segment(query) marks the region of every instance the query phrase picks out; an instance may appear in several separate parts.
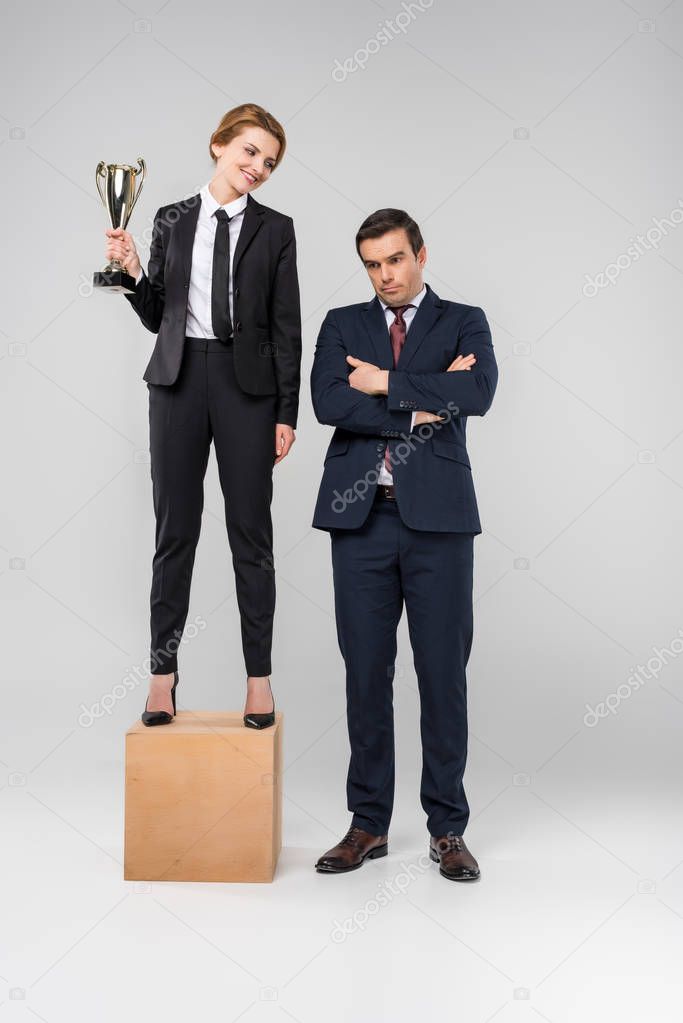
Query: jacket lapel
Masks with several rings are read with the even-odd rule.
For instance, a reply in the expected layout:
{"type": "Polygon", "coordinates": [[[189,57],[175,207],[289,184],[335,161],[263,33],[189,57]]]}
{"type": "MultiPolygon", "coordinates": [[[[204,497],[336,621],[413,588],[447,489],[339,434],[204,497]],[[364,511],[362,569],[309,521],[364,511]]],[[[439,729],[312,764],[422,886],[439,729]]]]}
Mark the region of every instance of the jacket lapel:
{"type": "Polygon", "coordinates": [[[380,369],[393,369],[393,354],[385,314],[376,295],[375,298],[362,307],[361,313],[364,324],[372,344],[374,352],[374,362],[380,369]]]}
{"type": "MultiPolygon", "coordinates": [[[[396,368],[405,371],[423,341],[443,312],[443,303],[427,283],[427,293],[418,308],[407,332],[406,337],[396,368]]],[[[393,354],[385,313],[377,296],[361,309],[363,321],[371,341],[375,355],[375,364],[382,369],[394,369],[393,354]]]]}
{"type": "MultiPolygon", "coordinates": [[[[179,248],[183,277],[183,281],[189,281],[190,277],[193,246],[199,212],[202,196],[198,193],[181,205],[181,214],[175,227],[174,232],[179,248]]],[[[261,226],[264,207],[248,195],[247,204],[234,255],[232,271],[234,277],[240,258],[261,226]]]]}
{"type": "Polygon", "coordinates": [[[180,255],[180,260],[182,271],[182,278],[183,282],[189,282],[190,278],[192,255],[196,227],[202,196],[198,193],[181,205],[181,213],[173,232],[176,239],[180,255]]]}
{"type": "Polygon", "coordinates": [[[442,314],[444,305],[427,283],[427,291],[414,316],[411,324],[407,332],[406,337],[396,368],[398,370],[405,371],[425,338],[442,314]]]}
{"type": "Polygon", "coordinates": [[[232,268],[233,278],[235,277],[239,261],[250,243],[262,224],[262,215],[264,211],[264,207],[255,200],[248,193],[247,200],[247,204],[234,255],[232,268]]]}

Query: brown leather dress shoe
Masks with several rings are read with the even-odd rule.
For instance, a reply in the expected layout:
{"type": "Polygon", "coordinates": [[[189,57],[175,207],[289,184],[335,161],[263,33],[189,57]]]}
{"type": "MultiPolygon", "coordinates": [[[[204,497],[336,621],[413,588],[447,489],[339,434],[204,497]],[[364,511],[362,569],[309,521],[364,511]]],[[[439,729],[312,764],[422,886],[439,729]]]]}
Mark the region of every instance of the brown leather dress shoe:
{"type": "Polygon", "coordinates": [[[440,864],[440,874],[450,880],[457,881],[472,881],[480,879],[480,871],[477,862],[468,849],[462,837],[450,833],[443,836],[430,838],[429,854],[431,859],[440,864]]]}
{"type": "Polygon", "coordinates": [[[376,836],[352,825],[342,840],[334,847],[325,852],[316,862],[315,867],[318,872],[336,873],[345,872],[359,868],[366,859],[373,859],[387,855],[388,849],[388,835],[376,836]]]}

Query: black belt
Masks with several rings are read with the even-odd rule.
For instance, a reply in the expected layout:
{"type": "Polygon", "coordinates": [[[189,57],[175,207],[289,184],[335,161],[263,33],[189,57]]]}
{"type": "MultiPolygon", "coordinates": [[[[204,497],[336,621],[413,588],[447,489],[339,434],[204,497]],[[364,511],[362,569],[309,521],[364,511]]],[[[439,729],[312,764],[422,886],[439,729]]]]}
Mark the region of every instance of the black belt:
{"type": "Polygon", "coordinates": [[[215,338],[197,338],[185,336],[185,348],[194,351],[202,351],[210,353],[223,352],[233,349],[233,338],[232,336],[226,341],[215,338]]]}
{"type": "Polygon", "coordinates": [[[383,500],[396,500],[394,491],[396,491],[394,485],[378,484],[376,491],[376,499],[383,500]]]}

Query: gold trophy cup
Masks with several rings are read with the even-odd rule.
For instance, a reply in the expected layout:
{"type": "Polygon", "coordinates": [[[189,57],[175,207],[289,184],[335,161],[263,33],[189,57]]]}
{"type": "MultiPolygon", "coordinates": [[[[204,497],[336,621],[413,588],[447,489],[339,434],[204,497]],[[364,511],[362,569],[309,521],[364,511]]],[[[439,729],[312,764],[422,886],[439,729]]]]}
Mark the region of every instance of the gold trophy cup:
{"type": "MultiPolygon", "coordinates": [[[[143,158],[138,158],[138,168],[129,165],[107,164],[102,160],[96,167],[96,183],[101,200],[107,211],[112,228],[126,228],[135,205],[141,192],[146,173],[146,166],[143,158]]],[[[93,286],[109,293],[133,293],[135,289],[135,279],[128,273],[124,264],[114,258],[104,269],[93,274],[93,286]]]]}

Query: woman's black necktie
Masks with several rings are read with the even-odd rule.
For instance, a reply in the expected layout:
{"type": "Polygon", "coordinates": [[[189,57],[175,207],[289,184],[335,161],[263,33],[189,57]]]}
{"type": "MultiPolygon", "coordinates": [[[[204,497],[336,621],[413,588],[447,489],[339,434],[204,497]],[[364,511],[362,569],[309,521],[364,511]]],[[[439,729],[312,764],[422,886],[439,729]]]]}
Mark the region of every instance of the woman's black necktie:
{"type": "Polygon", "coordinates": [[[213,257],[211,306],[212,326],[215,336],[226,344],[232,333],[232,328],[229,305],[230,246],[229,231],[229,224],[230,218],[223,208],[218,208],[214,214],[217,220],[213,257]]]}

